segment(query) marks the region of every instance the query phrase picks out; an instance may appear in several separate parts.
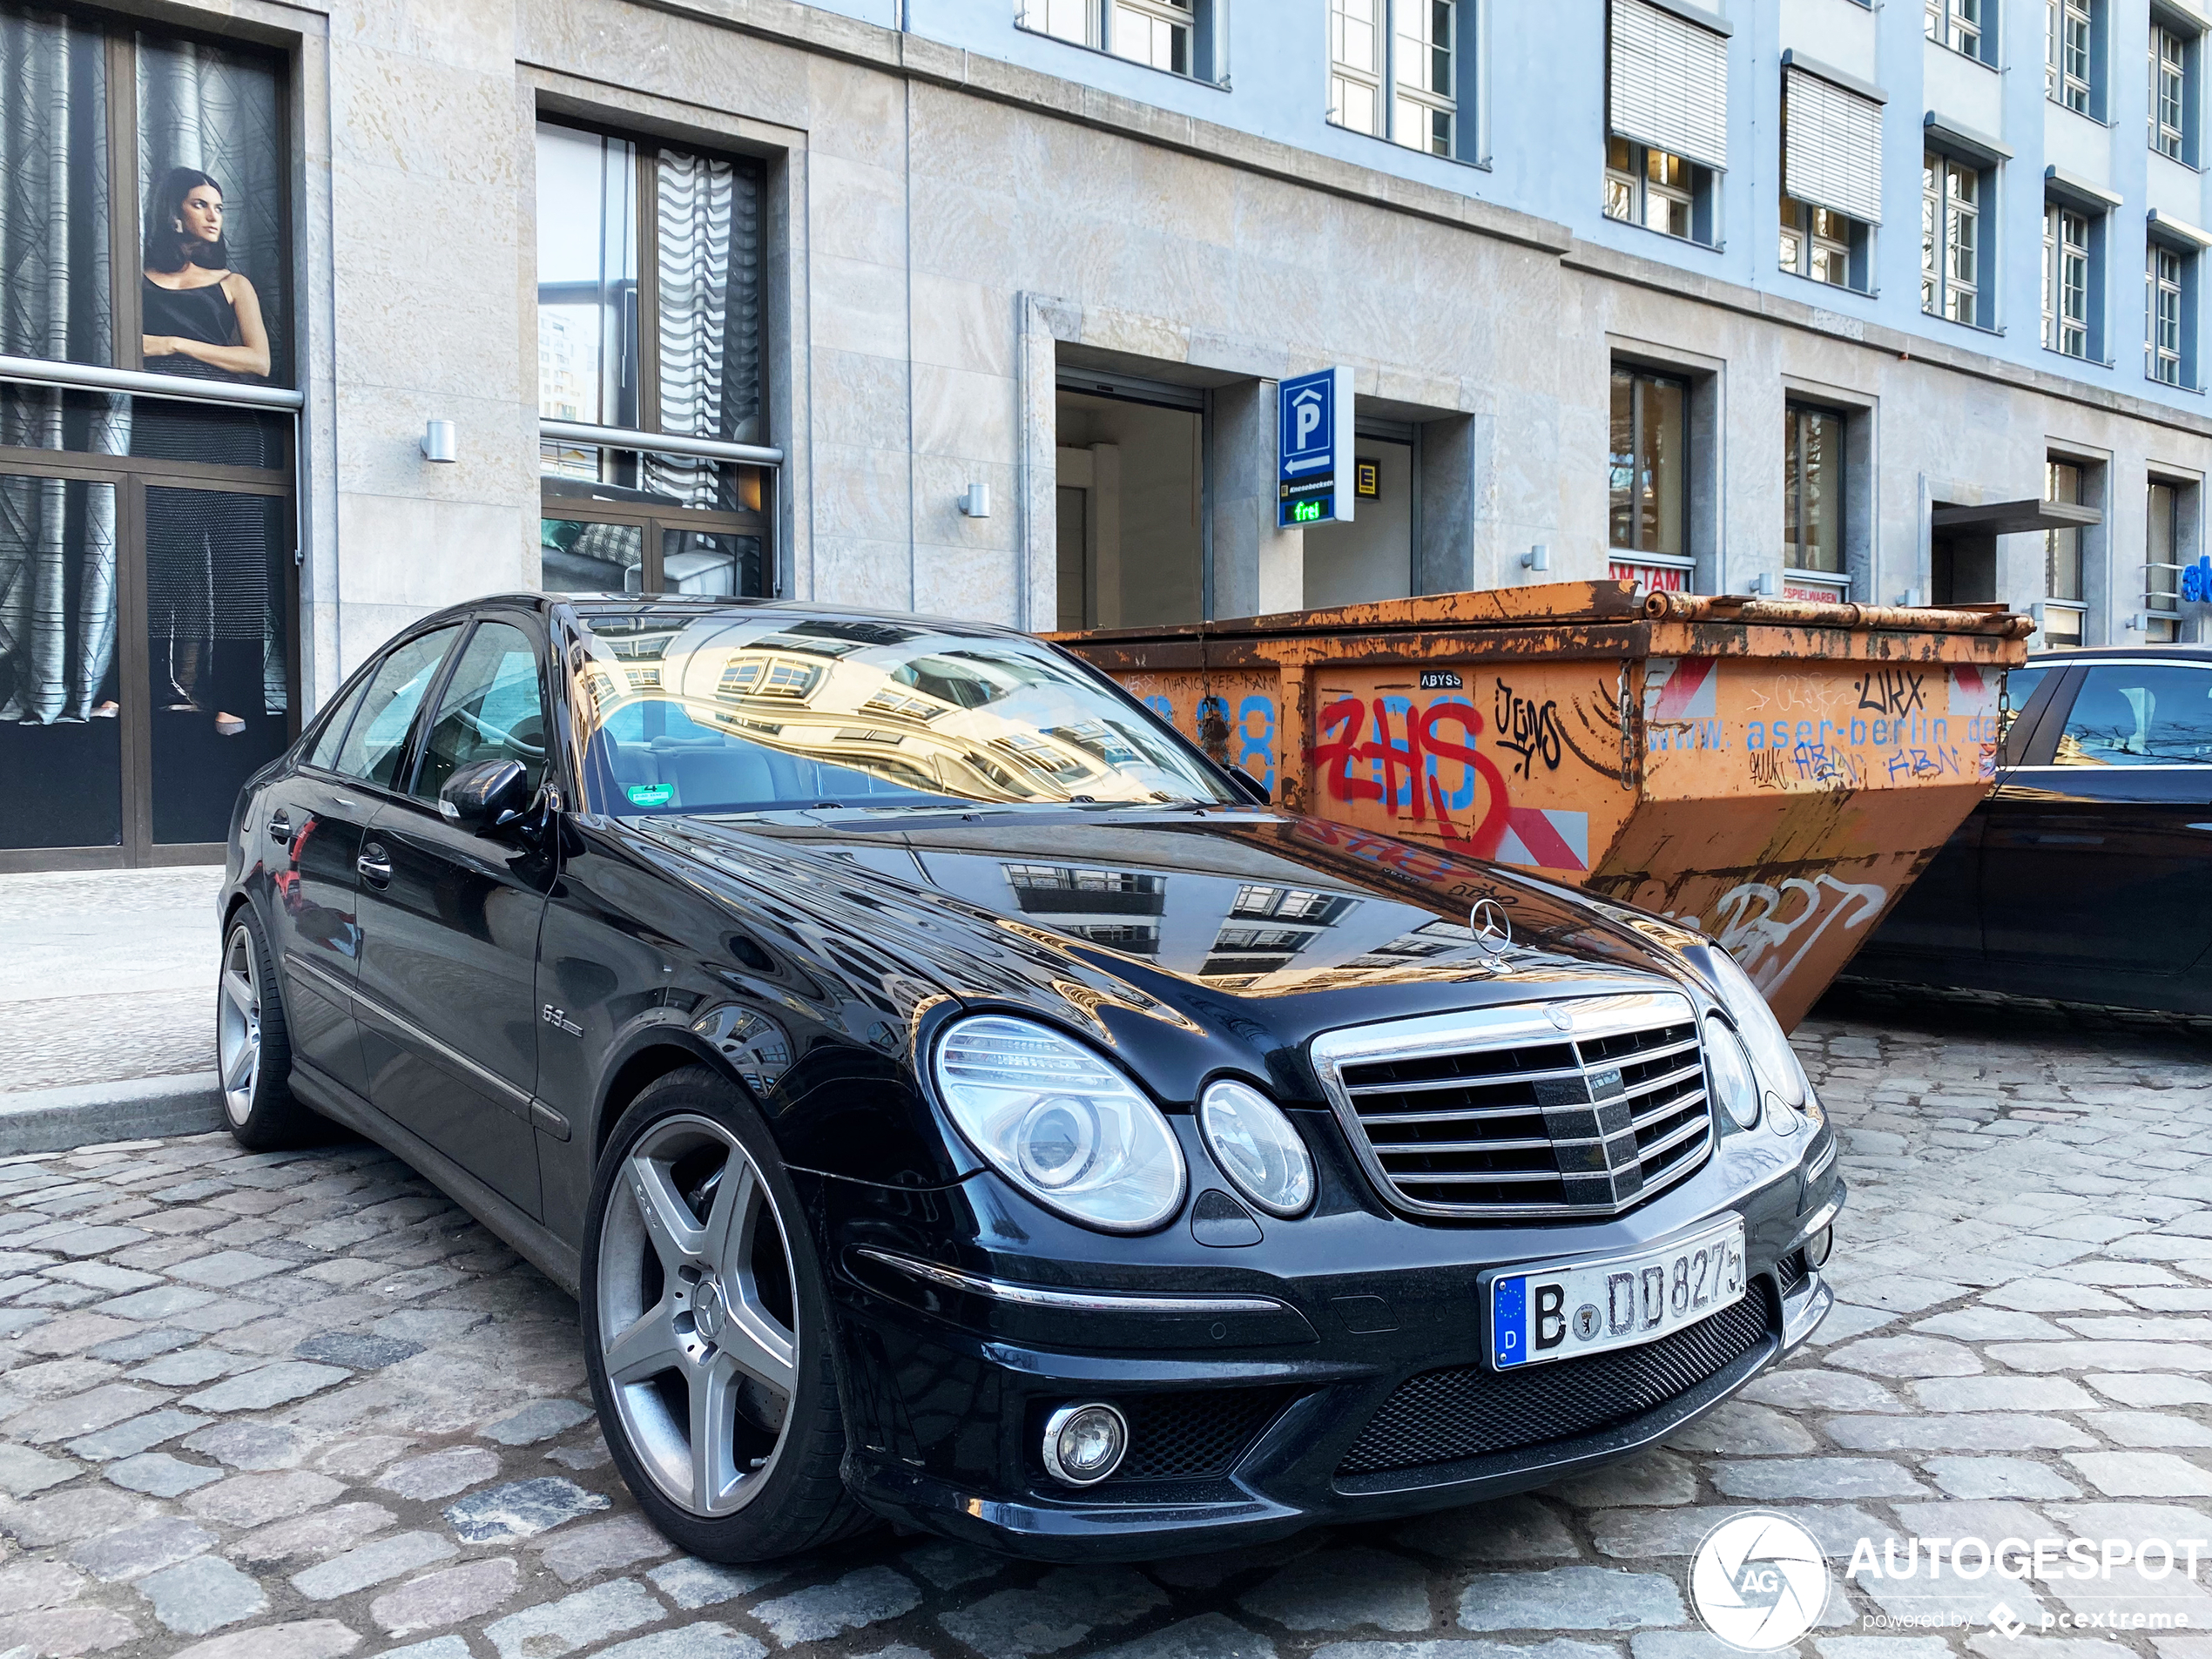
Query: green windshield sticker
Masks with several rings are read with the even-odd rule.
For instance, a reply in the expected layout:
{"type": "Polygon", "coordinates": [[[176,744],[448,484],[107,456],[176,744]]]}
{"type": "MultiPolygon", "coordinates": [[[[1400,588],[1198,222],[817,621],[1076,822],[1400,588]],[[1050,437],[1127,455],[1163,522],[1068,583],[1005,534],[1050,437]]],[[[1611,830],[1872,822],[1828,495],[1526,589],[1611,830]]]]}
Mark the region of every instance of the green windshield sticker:
{"type": "Polygon", "coordinates": [[[674,792],[673,786],[667,784],[643,784],[628,786],[625,791],[628,798],[633,804],[645,807],[659,807],[666,805],[672,799],[674,792]]]}

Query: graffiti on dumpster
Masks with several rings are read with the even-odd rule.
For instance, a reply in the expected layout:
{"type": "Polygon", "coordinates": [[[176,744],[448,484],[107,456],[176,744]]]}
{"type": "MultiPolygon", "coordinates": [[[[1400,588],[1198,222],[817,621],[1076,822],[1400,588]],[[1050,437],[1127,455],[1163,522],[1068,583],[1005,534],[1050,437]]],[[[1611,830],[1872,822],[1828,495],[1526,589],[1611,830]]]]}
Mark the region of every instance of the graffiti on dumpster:
{"type": "Polygon", "coordinates": [[[1498,731],[1498,746],[1520,757],[1517,772],[1523,779],[1531,778],[1534,763],[1540,759],[1548,771],[1557,772],[1562,759],[1564,745],[1555,698],[1539,703],[1532,697],[1522,697],[1503,678],[1494,679],[1494,717],[1498,731]]]}
{"type": "Polygon", "coordinates": [[[1709,921],[1676,916],[1711,934],[1764,992],[1784,981],[1831,931],[1839,926],[1847,933],[1862,929],[1880,913],[1889,899],[1888,889],[1872,883],[1842,881],[1824,871],[1813,878],[1787,877],[1777,882],[1746,881],[1731,887],[1716,901],[1709,921]]]}
{"type": "Polygon", "coordinates": [[[1903,784],[1985,781],[1993,776],[1998,725],[1994,679],[1972,666],[1953,665],[1946,671],[1885,665],[1869,666],[1837,688],[1824,675],[1737,680],[1721,659],[1655,659],[1646,667],[1643,750],[1654,759],[1687,751],[1741,751],[1750,783],[1762,789],[1837,791],[1903,784]]]}

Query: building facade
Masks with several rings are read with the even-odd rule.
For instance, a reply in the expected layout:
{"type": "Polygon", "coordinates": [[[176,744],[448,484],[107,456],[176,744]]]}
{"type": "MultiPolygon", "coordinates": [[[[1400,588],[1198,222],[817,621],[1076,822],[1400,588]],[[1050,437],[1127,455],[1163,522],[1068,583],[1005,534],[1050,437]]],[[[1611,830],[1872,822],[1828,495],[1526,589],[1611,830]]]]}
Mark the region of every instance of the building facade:
{"type": "Polygon", "coordinates": [[[345,0],[64,9],[0,3],[0,867],[166,862],[215,856],[234,790],[395,628],[450,600],[516,586],[778,594],[1054,629],[1190,620],[1615,572],[1656,587],[2032,608],[2051,645],[2195,637],[2212,413],[2204,407],[2205,15],[2187,0],[345,0]],[[1332,364],[1353,370],[1362,482],[1352,523],[1278,529],[1274,383],[1332,364]]]}

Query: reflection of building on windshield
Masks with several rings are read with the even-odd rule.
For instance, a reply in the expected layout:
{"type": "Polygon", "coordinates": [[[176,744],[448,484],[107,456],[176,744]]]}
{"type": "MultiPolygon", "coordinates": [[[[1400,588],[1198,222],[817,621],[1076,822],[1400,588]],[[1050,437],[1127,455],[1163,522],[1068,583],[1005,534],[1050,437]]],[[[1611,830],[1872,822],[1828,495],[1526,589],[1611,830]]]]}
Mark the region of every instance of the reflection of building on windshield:
{"type": "Polygon", "coordinates": [[[705,612],[671,630],[664,618],[647,628],[610,611],[590,618],[597,661],[584,671],[604,765],[631,806],[674,812],[744,811],[821,805],[892,805],[917,796],[992,802],[1085,801],[1139,803],[1224,799],[1219,781],[1107,691],[1055,656],[1020,641],[863,619],[801,619],[738,612],[705,612]]]}

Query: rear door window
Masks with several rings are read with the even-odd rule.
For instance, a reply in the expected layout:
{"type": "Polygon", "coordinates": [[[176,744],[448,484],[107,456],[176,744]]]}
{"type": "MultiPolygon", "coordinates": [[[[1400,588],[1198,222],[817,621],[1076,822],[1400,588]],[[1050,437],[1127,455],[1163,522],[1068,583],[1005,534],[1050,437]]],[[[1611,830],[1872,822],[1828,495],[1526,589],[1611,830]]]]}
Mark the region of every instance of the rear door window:
{"type": "Polygon", "coordinates": [[[2169,664],[2095,664],[2088,666],[2060,737],[2054,761],[2062,766],[2141,766],[2212,765],[2212,669],[2169,664]]]}
{"type": "Polygon", "coordinates": [[[334,770],[344,775],[388,789],[395,786],[414,720],[447,652],[460,631],[457,626],[433,631],[395,648],[375,670],[338,753],[334,770]]]}

